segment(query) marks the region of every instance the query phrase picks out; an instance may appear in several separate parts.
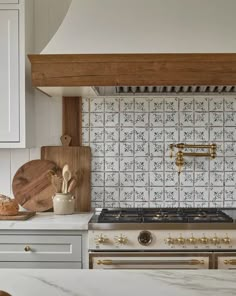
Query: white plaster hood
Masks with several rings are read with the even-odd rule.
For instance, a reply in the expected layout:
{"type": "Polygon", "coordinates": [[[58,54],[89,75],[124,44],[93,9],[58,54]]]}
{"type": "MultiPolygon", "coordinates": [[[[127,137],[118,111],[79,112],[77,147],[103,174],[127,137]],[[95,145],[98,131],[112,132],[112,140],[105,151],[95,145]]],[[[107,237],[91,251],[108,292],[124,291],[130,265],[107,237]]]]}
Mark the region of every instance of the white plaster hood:
{"type": "MultiPolygon", "coordinates": [[[[234,53],[236,50],[236,40],[235,36],[236,20],[235,16],[236,6],[235,0],[125,0],[73,0],[63,22],[54,36],[45,48],[41,53],[46,54],[115,53],[234,53]]],[[[94,88],[90,87],[76,88],[42,88],[42,90],[52,95],[94,95],[100,92],[100,94],[116,94],[118,89],[112,88],[94,88]]],[[[157,92],[164,91],[162,86],[157,92]]],[[[227,89],[231,90],[236,91],[232,88],[227,89]]]]}

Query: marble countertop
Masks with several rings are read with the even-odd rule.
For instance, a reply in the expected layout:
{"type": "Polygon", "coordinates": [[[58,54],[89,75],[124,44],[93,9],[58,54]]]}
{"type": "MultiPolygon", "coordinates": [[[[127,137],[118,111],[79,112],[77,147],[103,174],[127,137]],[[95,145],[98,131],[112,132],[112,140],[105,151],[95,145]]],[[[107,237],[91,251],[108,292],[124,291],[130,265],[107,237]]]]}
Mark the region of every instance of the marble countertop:
{"type": "Polygon", "coordinates": [[[136,296],[152,295],[179,296],[232,296],[236,294],[236,271],[210,270],[184,270],[186,271],[148,270],[131,271],[119,270],[108,271],[102,270],[55,270],[49,269],[45,270],[29,269],[18,269],[13,270],[7,269],[0,269],[0,290],[3,290],[15,296],[39,296],[44,295],[77,296],[104,296],[108,295],[117,296],[125,295],[136,296]]]}
{"type": "MultiPolygon", "coordinates": [[[[33,217],[28,220],[24,221],[0,221],[0,230],[88,230],[88,223],[94,213],[79,213],[71,215],[56,215],[50,212],[51,213],[38,213],[33,217]]],[[[236,219],[236,210],[232,209],[233,210],[223,210],[227,213],[235,219],[236,219]]]]}
{"type": "Polygon", "coordinates": [[[88,230],[88,223],[93,214],[94,213],[81,213],[70,215],[56,215],[53,213],[37,213],[36,215],[28,220],[24,221],[0,221],[0,230],[88,230]]]}

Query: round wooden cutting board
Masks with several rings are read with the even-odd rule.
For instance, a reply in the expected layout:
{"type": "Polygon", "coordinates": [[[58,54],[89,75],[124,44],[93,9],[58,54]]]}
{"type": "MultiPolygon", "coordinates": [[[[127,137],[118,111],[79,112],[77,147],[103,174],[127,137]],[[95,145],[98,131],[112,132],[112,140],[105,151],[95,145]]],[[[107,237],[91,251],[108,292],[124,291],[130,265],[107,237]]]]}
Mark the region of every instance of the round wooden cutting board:
{"type": "Polygon", "coordinates": [[[14,196],[17,202],[24,208],[30,211],[39,212],[45,211],[51,209],[53,205],[52,201],[52,197],[55,193],[55,190],[48,176],[48,170],[55,170],[58,168],[54,162],[45,160],[33,160],[23,165],[16,173],[13,180],[12,187],[14,196]]]}

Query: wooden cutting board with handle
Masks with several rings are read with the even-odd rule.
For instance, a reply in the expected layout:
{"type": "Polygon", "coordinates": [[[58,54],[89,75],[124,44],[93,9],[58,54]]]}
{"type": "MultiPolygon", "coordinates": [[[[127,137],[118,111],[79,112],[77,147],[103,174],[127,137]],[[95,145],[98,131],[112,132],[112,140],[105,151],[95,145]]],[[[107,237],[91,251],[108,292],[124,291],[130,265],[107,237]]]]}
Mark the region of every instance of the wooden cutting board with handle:
{"type": "Polygon", "coordinates": [[[83,146],[79,147],[75,146],[69,146],[71,137],[67,136],[63,136],[61,139],[64,146],[45,146],[41,148],[41,159],[53,161],[61,170],[67,163],[72,174],[72,176],[76,176],[77,180],[77,185],[73,193],[76,198],[76,209],[81,212],[86,212],[90,211],[91,207],[91,151],[90,147],[83,146]]]}
{"type": "Polygon", "coordinates": [[[52,197],[55,193],[55,190],[48,176],[48,171],[51,170],[57,171],[57,167],[55,163],[51,161],[43,160],[33,160],[23,165],[16,173],[13,179],[12,187],[14,196],[17,202],[24,208],[30,211],[35,212],[40,212],[48,210],[52,208],[52,197]]]}

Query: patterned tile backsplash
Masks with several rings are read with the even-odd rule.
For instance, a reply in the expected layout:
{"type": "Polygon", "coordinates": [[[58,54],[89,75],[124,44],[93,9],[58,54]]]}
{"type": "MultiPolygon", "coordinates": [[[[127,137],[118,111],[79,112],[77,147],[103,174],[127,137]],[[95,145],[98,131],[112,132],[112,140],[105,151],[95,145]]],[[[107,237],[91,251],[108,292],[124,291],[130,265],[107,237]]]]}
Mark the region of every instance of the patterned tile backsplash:
{"type": "MultiPolygon", "coordinates": [[[[236,97],[230,96],[223,97],[219,96],[163,97],[137,97],[107,97],[83,98],[83,143],[92,147],[92,207],[236,207],[236,97]],[[183,172],[179,177],[176,170],[175,160],[170,158],[170,152],[169,145],[176,142],[193,143],[209,143],[213,142],[217,144],[217,157],[213,160],[206,158],[186,158],[183,172]]],[[[198,148],[196,151],[201,152],[198,148]]]]}

